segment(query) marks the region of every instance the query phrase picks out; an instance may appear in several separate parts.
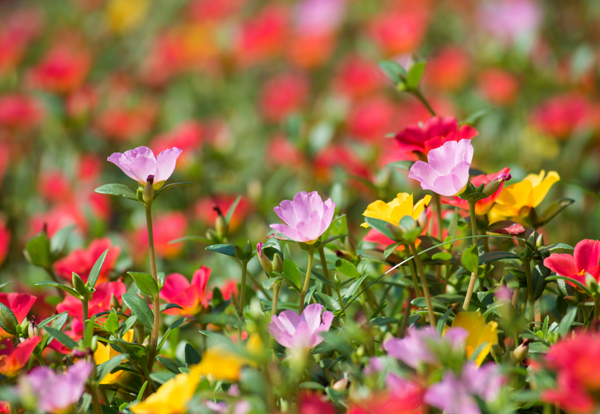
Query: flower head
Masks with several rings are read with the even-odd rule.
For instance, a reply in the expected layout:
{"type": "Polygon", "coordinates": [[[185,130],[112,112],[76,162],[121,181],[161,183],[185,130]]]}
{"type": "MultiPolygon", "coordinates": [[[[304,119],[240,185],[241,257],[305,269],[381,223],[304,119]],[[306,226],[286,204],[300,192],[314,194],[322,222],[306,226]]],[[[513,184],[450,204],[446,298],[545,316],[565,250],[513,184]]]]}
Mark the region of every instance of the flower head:
{"type": "Polygon", "coordinates": [[[528,214],[530,209],[538,206],[542,201],[553,184],[560,180],[559,176],[556,172],[552,171],[546,175],[544,169],[538,174],[529,174],[523,181],[504,187],[496,199],[496,203],[489,213],[488,217],[490,224],[502,220],[511,220],[523,224],[523,218],[528,214]]]}
{"type": "Polygon", "coordinates": [[[108,252],[98,277],[98,283],[108,282],[109,274],[113,268],[121,250],[119,246],[113,246],[109,238],[103,238],[97,239],[91,242],[87,249],[75,249],[67,256],[59,260],[55,264],[55,269],[57,274],[66,280],[71,281],[73,272],[77,273],[86,283],[90,273],[94,265],[103,252],[108,250],[108,252]]]}
{"type": "Polygon", "coordinates": [[[429,162],[418,161],[410,168],[409,177],[420,182],[423,189],[432,191],[438,194],[446,196],[453,196],[459,194],[467,184],[469,177],[469,170],[473,156],[473,149],[470,140],[462,140],[458,142],[454,141],[448,141],[440,147],[430,151],[427,156],[429,162]]]}
{"type": "Polygon", "coordinates": [[[322,342],[323,338],[319,334],[322,332],[326,332],[330,329],[334,316],[331,312],[326,311],[322,313],[323,306],[319,304],[311,304],[305,308],[301,315],[292,310],[283,311],[279,316],[273,314],[267,329],[280,344],[287,348],[302,350],[312,348],[322,342]]]}
{"type": "Polygon", "coordinates": [[[459,327],[465,329],[468,333],[466,340],[465,347],[467,358],[470,358],[474,351],[480,346],[486,343],[487,344],[479,353],[476,359],[477,366],[481,365],[489,353],[492,346],[498,343],[497,322],[492,321],[488,323],[485,322],[485,317],[477,311],[472,312],[461,312],[456,315],[451,327],[459,327]]]}
{"type": "MultiPolygon", "coordinates": [[[[486,185],[495,181],[499,183],[498,189],[495,191],[487,198],[477,201],[475,205],[475,214],[480,215],[487,214],[494,205],[504,185],[504,182],[511,178],[509,173],[510,168],[504,168],[497,173],[486,175],[480,175],[472,177],[470,181],[476,188],[482,184],[486,185]]],[[[458,197],[454,197],[454,198],[444,202],[448,204],[467,210],[469,210],[469,204],[467,200],[464,200],[458,197]]]]}
{"type": "Polygon", "coordinates": [[[119,167],[124,173],[144,186],[148,180],[150,176],[153,176],[153,186],[155,190],[160,189],[166,180],[171,176],[174,171],[178,157],[182,153],[181,149],[175,147],[162,151],[156,158],[150,148],[143,146],[121,153],[114,153],[107,159],[119,167]]]}
{"type": "Polygon", "coordinates": [[[440,147],[445,143],[449,141],[459,141],[475,137],[478,133],[474,128],[468,125],[463,125],[459,128],[457,121],[451,117],[431,117],[422,125],[412,125],[407,127],[398,133],[395,138],[400,148],[406,151],[415,151],[426,155],[432,150],[440,147]]]}
{"type": "Polygon", "coordinates": [[[200,312],[203,308],[207,306],[209,298],[206,291],[208,281],[211,274],[211,269],[207,267],[203,266],[195,272],[191,282],[184,276],[180,274],[171,274],[166,277],[164,285],[160,293],[160,298],[170,303],[177,304],[184,309],[169,309],[164,313],[179,315],[192,316],[200,312]]]}
{"type": "Polygon", "coordinates": [[[4,347],[0,350],[0,374],[1,374],[7,377],[14,377],[23,369],[28,362],[34,349],[40,342],[42,338],[39,335],[25,340],[14,347],[12,340],[8,339],[3,340],[0,344],[4,347]]]}
{"type": "Polygon", "coordinates": [[[64,374],[57,374],[51,369],[47,367],[36,367],[26,376],[21,377],[19,383],[17,390],[21,396],[32,396],[37,398],[37,408],[43,412],[56,414],[64,412],[79,400],[83,393],[85,388],[85,384],[93,369],[93,365],[86,361],[80,360],[68,368],[64,374]]]}
{"type": "MultiPolygon", "coordinates": [[[[398,193],[395,199],[388,203],[378,200],[370,204],[369,205],[363,214],[363,216],[382,220],[394,225],[397,225],[402,218],[406,216],[410,216],[415,220],[417,220],[431,200],[431,196],[427,195],[415,204],[413,202],[413,195],[406,193],[398,193]]],[[[362,223],[362,227],[369,227],[368,223],[362,223]]]]}
{"type": "MultiPolygon", "coordinates": [[[[94,360],[96,365],[100,365],[121,354],[121,353],[116,350],[108,344],[103,344],[102,342],[98,342],[96,351],[94,353],[94,360]]],[[[118,371],[114,373],[109,373],[101,380],[100,384],[111,384],[115,383],[123,371],[118,371]]],[[[129,330],[123,335],[122,339],[128,342],[133,342],[133,330],[129,330]]]]}
{"type": "MultiPolygon", "coordinates": [[[[26,293],[8,293],[0,292],[0,302],[7,306],[14,314],[19,324],[25,319],[34,303],[38,299],[34,296],[26,293]]],[[[0,327],[0,338],[8,338],[13,336],[0,327]]]]}
{"type": "Polygon", "coordinates": [[[270,227],[292,240],[298,242],[302,242],[312,244],[327,230],[332,221],[336,205],[329,198],[324,203],[316,190],[310,193],[302,192],[297,193],[292,201],[288,200],[283,200],[279,206],[274,208],[275,213],[287,224],[271,224],[270,227]]]}
{"type": "Polygon", "coordinates": [[[579,281],[585,284],[586,273],[589,273],[594,279],[598,281],[600,277],[600,269],[599,265],[600,257],[600,241],[588,239],[579,242],[575,247],[573,255],[554,253],[544,260],[544,266],[560,275],[569,277],[579,281]]]}
{"type": "MultiPolygon", "coordinates": [[[[206,350],[198,367],[198,375],[211,376],[219,380],[231,381],[235,381],[239,380],[240,371],[243,366],[250,365],[254,365],[253,361],[244,357],[223,345],[214,345],[206,350]]],[[[246,344],[246,348],[249,353],[256,355],[261,353],[263,349],[263,344],[258,334],[252,334],[249,338],[246,344]]]]}

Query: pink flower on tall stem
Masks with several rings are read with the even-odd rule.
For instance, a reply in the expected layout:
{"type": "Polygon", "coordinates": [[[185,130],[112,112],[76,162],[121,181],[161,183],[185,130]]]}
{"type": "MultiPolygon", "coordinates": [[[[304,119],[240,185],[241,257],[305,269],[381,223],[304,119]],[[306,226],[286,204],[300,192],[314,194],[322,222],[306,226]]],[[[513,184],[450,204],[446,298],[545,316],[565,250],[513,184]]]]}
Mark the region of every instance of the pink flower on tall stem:
{"type": "Polygon", "coordinates": [[[430,190],[440,195],[447,196],[453,196],[459,194],[467,184],[469,177],[469,171],[473,156],[473,148],[470,140],[464,139],[458,142],[454,141],[448,141],[438,148],[431,150],[427,156],[429,162],[418,161],[410,168],[409,177],[420,182],[421,186],[424,190],[430,190]]]}
{"type": "Polygon", "coordinates": [[[23,397],[32,397],[37,398],[37,408],[43,412],[55,414],[66,412],[66,410],[80,399],[85,389],[85,383],[92,371],[93,365],[87,361],[80,360],[68,368],[64,374],[57,374],[51,369],[47,367],[36,367],[26,376],[22,377],[17,388],[18,393],[23,397]]]}
{"type": "Polygon", "coordinates": [[[323,339],[319,334],[322,332],[328,332],[331,326],[334,316],[331,312],[325,311],[322,315],[323,306],[319,304],[311,304],[305,308],[301,315],[292,310],[283,311],[280,315],[273,315],[270,322],[267,327],[268,332],[274,337],[277,342],[287,348],[302,350],[303,349],[310,349],[321,343],[323,339]]]}
{"type": "Polygon", "coordinates": [[[559,275],[569,277],[579,281],[585,284],[586,273],[589,273],[597,282],[600,278],[600,269],[599,265],[600,257],[600,241],[588,239],[586,239],[579,242],[575,247],[573,255],[554,253],[544,260],[544,265],[559,275]]]}
{"type": "Polygon", "coordinates": [[[275,213],[287,224],[271,224],[270,227],[281,233],[288,238],[294,241],[312,244],[327,230],[332,221],[336,205],[332,202],[331,198],[323,202],[317,191],[310,192],[312,193],[301,192],[297,193],[292,201],[288,200],[283,200],[279,206],[274,208],[275,213]]]}
{"type": "Polygon", "coordinates": [[[396,134],[395,140],[400,148],[406,151],[415,151],[426,155],[432,150],[440,147],[445,143],[449,141],[460,141],[466,139],[471,139],[479,134],[472,126],[466,125],[458,126],[458,122],[453,117],[431,117],[422,125],[411,125],[396,134]]]}
{"type": "Polygon", "coordinates": [[[175,147],[162,151],[156,158],[151,148],[142,146],[122,153],[114,153],[107,159],[116,165],[128,176],[144,186],[150,176],[153,176],[153,186],[155,190],[160,189],[166,180],[171,176],[174,171],[178,157],[182,153],[181,149],[175,147]]]}
{"type": "Polygon", "coordinates": [[[195,272],[191,282],[184,276],[180,274],[171,274],[166,277],[164,285],[159,295],[161,299],[180,306],[184,309],[177,309],[175,308],[167,310],[163,313],[178,315],[182,315],[190,317],[200,312],[204,307],[208,306],[208,302],[209,296],[206,291],[208,281],[211,274],[211,269],[205,266],[203,266],[195,272]]]}

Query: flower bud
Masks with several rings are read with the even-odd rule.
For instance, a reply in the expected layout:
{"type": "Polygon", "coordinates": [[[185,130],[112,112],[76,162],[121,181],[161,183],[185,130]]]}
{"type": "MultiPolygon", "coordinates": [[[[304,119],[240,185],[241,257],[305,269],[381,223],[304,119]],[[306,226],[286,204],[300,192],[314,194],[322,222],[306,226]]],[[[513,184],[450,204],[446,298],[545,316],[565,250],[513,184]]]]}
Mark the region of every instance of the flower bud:
{"type": "Polygon", "coordinates": [[[528,354],[529,349],[528,344],[528,342],[524,342],[520,345],[513,351],[512,356],[512,360],[517,363],[524,361],[528,354]]]}
{"type": "Polygon", "coordinates": [[[216,206],[212,209],[217,212],[218,216],[215,222],[215,229],[217,234],[220,238],[225,239],[228,235],[228,233],[229,227],[225,218],[221,210],[218,206],[216,206]]]}
{"type": "Polygon", "coordinates": [[[484,186],[483,192],[486,196],[490,196],[500,189],[501,185],[506,181],[510,180],[512,178],[510,174],[508,173],[502,173],[504,174],[499,174],[497,178],[495,180],[491,181],[484,186]]]}
{"type": "Polygon", "coordinates": [[[118,300],[114,294],[111,294],[110,303],[110,307],[116,310],[119,310],[121,307],[121,305],[118,300]]]}
{"type": "Polygon", "coordinates": [[[37,325],[34,321],[30,321],[28,328],[28,337],[31,338],[38,336],[41,336],[41,334],[40,330],[37,325]]]}
{"type": "Polygon", "coordinates": [[[143,191],[143,199],[144,203],[149,204],[154,200],[154,189],[153,185],[154,181],[154,175],[150,175],[147,177],[147,181],[143,191]]]}
{"type": "Polygon", "coordinates": [[[263,243],[257,243],[257,255],[260,263],[264,271],[268,274],[272,273],[273,267],[273,266],[271,262],[265,254],[263,253],[262,249],[263,243]]]}
{"type": "Polygon", "coordinates": [[[343,392],[347,387],[349,382],[348,378],[342,378],[334,383],[332,386],[333,389],[339,392],[343,392]]]}
{"type": "Polygon", "coordinates": [[[348,251],[335,249],[335,253],[337,257],[342,258],[346,260],[351,262],[354,260],[354,256],[349,252],[348,251]]]}
{"type": "Polygon", "coordinates": [[[83,281],[80,276],[73,272],[72,275],[72,283],[73,287],[81,296],[86,297],[87,295],[87,289],[84,282],[83,281]]]}
{"type": "Polygon", "coordinates": [[[578,305],[579,301],[575,296],[564,296],[564,299],[569,305],[576,306],[578,305]]]}
{"type": "Polygon", "coordinates": [[[92,353],[96,352],[98,345],[98,338],[97,336],[93,336],[91,341],[90,348],[92,353]]]}
{"type": "Polygon", "coordinates": [[[417,219],[418,226],[421,228],[425,228],[427,225],[428,218],[425,210],[423,210],[417,219]]]}
{"type": "Polygon", "coordinates": [[[278,253],[275,253],[272,264],[272,271],[274,271],[278,273],[282,273],[283,271],[283,261],[281,258],[278,253]]]}

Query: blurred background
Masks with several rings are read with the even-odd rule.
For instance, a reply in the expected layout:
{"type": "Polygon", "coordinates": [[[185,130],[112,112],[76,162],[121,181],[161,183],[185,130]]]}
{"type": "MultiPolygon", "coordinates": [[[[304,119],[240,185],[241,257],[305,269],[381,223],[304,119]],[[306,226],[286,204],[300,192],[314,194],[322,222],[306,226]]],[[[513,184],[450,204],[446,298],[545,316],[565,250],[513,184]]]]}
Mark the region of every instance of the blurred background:
{"type": "Polygon", "coordinates": [[[390,162],[416,159],[397,148],[392,135],[408,125],[425,121],[431,115],[417,99],[396,90],[377,66],[378,61],[389,58],[408,68],[417,58],[428,61],[421,88],[438,115],[455,117],[460,121],[477,114],[474,167],[489,174],[510,166],[514,183],[530,173],[555,170],[562,176],[544,203],[566,196],[577,201],[544,229],[547,243],[564,242],[573,245],[582,238],[598,238],[600,181],[598,67],[600,31],[600,2],[593,0],[376,0],[217,0],[99,0],[29,1],[1,0],[0,11],[0,280],[44,280],[44,272],[26,262],[23,252],[25,242],[45,227],[50,236],[69,226],[75,226],[64,252],[87,247],[95,239],[104,238],[119,251],[115,276],[127,269],[146,270],[147,245],[144,210],[137,202],[93,193],[99,185],[113,182],[136,186],[106,157],[145,144],[157,153],[174,145],[184,150],[171,181],[192,181],[196,184],[172,190],[155,203],[155,229],[160,270],[190,275],[202,264],[217,267],[212,276],[220,281],[239,276],[239,269],[198,242],[169,244],[170,239],[203,234],[215,225],[215,205],[226,211],[239,194],[242,198],[231,222],[230,241],[238,244],[265,241],[269,223],[278,222],[272,208],[299,191],[318,190],[324,198],[332,197],[347,218],[350,232],[358,242],[367,232],[359,227],[365,207],[375,199],[391,200],[397,192],[423,192],[390,162]]]}

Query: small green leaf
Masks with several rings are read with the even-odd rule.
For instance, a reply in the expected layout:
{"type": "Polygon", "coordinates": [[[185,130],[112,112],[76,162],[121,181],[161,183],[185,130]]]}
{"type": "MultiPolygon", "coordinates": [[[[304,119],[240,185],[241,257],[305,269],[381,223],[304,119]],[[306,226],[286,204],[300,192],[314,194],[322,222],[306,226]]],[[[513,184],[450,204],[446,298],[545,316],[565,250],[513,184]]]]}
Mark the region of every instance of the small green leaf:
{"type": "Polygon", "coordinates": [[[370,226],[381,233],[385,236],[393,240],[397,239],[390,229],[391,224],[385,221],[369,217],[365,217],[365,222],[370,226]]]}
{"type": "Polygon", "coordinates": [[[50,241],[45,231],[42,231],[27,241],[25,249],[27,259],[34,265],[47,269],[52,265],[52,256],[50,248],[50,241]]]}
{"type": "Polygon", "coordinates": [[[355,265],[347,260],[341,258],[336,261],[335,266],[336,264],[336,270],[343,275],[350,278],[356,278],[361,277],[355,265]]]}
{"type": "Polygon", "coordinates": [[[95,189],[95,193],[124,197],[135,201],[139,201],[137,199],[136,192],[126,185],[114,183],[115,184],[106,184],[99,187],[95,189]]]}
{"type": "Polygon", "coordinates": [[[433,255],[432,258],[434,260],[448,261],[449,260],[453,257],[452,256],[450,253],[446,252],[441,252],[433,255]]]}
{"type": "Polygon", "coordinates": [[[57,231],[50,241],[51,247],[51,251],[55,256],[61,253],[69,237],[73,231],[76,227],[76,225],[71,225],[57,231]]]}
{"type": "Polygon", "coordinates": [[[303,275],[299,270],[297,266],[293,261],[284,258],[283,276],[290,282],[294,285],[293,287],[298,291],[302,285],[303,275]]]}
{"type": "Polygon", "coordinates": [[[45,319],[40,323],[38,325],[39,328],[42,328],[51,322],[64,315],[68,315],[68,311],[67,311],[49,317],[45,319]]]}
{"type": "Polygon", "coordinates": [[[207,245],[206,250],[213,251],[225,255],[233,257],[237,257],[236,255],[235,246],[230,245],[226,244],[214,244],[209,246],[208,247],[207,245]]]}
{"type": "Polygon", "coordinates": [[[56,340],[70,349],[74,349],[79,345],[74,340],[61,331],[52,327],[46,326],[44,328],[49,335],[56,340]]]}
{"type": "Polygon", "coordinates": [[[43,281],[35,284],[35,286],[50,286],[55,287],[61,289],[65,291],[71,295],[79,299],[81,298],[80,294],[75,290],[74,289],[56,282],[50,281],[43,281]]]}
{"type": "Polygon", "coordinates": [[[404,68],[396,62],[387,60],[382,60],[377,63],[380,68],[393,83],[395,85],[397,85],[403,81],[407,74],[404,68]]]}
{"type": "Polygon", "coordinates": [[[185,346],[185,360],[187,367],[194,365],[199,363],[201,358],[197,351],[188,343],[186,343],[185,346]]]}
{"type": "Polygon", "coordinates": [[[149,295],[154,298],[159,294],[158,287],[153,277],[147,273],[137,272],[127,272],[134,280],[137,287],[143,292],[149,295]]]}
{"type": "Polygon", "coordinates": [[[88,284],[90,287],[94,287],[98,279],[102,267],[106,257],[110,249],[106,249],[100,256],[96,261],[90,272],[90,274],[88,278],[88,284]]]}
{"type": "Polygon", "coordinates": [[[14,314],[9,307],[4,304],[0,302],[0,325],[4,330],[12,335],[17,335],[16,328],[19,324],[14,314]]]}
{"type": "Polygon", "coordinates": [[[520,258],[515,253],[502,251],[495,251],[489,252],[483,254],[479,259],[479,264],[482,265],[496,261],[503,260],[516,259],[520,258]]]}
{"type": "Polygon", "coordinates": [[[119,319],[117,314],[115,310],[113,309],[112,309],[104,325],[104,329],[108,332],[116,336],[119,326],[119,319]]]}
{"type": "Polygon", "coordinates": [[[315,294],[325,306],[328,310],[335,312],[341,310],[340,304],[333,298],[325,294],[321,293],[317,293],[315,294]]]}
{"type": "Polygon", "coordinates": [[[213,242],[209,239],[204,237],[198,236],[188,236],[176,239],[175,239],[168,242],[168,244],[172,244],[181,242],[194,241],[203,242],[201,243],[209,244],[213,242]]]}
{"type": "Polygon", "coordinates": [[[426,64],[425,60],[420,62],[417,62],[412,65],[408,72],[407,79],[407,86],[411,89],[417,89],[425,70],[426,64]]]}
{"type": "Polygon", "coordinates": [[[97,381],[99,382],[114,369],[118,366],[128,358],[128,354],[120,354],[97,366],[97,381]]]}
{"type": "Polygon", "coordinates": [[[577,307],[573,307],[568,310],[566,314],[561,321],[558,328],[558,333],[562,338],[566,337],[576,317],[578,308],[577,307]]]}
{"type": "Polygon", "coordinates": [[[225,216],[226,223],[229,225],[232,217],[242,197],[243,196],[239,195],[238,196],[236,199],[229,208],[225,216]]]}
{"type": "Polygon", "coordinates": [[[153,313],[146,301],[137,295],[131,293],[127,293],[122,295],[122,299],[123,301],[142,324],[147,328],[152,330],[153,328],[154,320],[153,322],[154,317],[153,313]]]}
{"type": "Polygon", "coordinates": [[[472,245],[463,252],[461,259],[462,264],[466,269],[472,273],[477,273],[479,265],[479,258],[478,254],[477,245],[472,245]]]}
{"type": "Polygon", "coordinates": [[[396,242],[386,247],[383,253],[383,258],[386,259],[393,253],[394,253],[397,248],[401,245],[402,245],[402,242],[396,242]]]}

